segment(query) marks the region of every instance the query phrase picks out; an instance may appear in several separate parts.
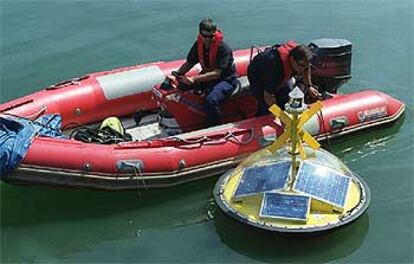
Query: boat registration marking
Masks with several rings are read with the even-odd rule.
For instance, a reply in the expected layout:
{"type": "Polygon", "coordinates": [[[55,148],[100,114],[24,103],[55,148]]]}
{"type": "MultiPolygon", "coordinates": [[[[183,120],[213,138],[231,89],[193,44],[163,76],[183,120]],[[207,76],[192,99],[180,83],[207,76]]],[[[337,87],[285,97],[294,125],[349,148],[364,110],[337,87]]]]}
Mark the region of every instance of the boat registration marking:
{"type": "Polygon", "coordinates": [[[382,107],[378,107],[361,111],[360,111],[357,113],[359,121],[361,123],[377,119],[384,117],[388,115],[387,108],[386,106],[380,106],[382,107]]]}

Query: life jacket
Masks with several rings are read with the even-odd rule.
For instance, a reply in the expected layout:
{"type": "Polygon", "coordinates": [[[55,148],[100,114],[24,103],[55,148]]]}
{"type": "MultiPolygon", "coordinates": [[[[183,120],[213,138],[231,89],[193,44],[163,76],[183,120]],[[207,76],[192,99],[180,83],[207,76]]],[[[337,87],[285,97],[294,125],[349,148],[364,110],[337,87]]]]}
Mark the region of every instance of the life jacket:
{"type": "Polygon", "coordinates": [[[209,59],[208,57],[209,66],[207,69],[204,56],[204,47],[203,40],[201,35],[200,33],[197,37],[197,50],[199,61],[201,65],[203,70],[209,70],[214,69],[216,61],[218,50],[220,45],[223,41],[224,37],[223,33],[219,30],[217,30],[212,40],[212,42],[209,48],[209,59]]]}
{"type": "Polygon", "coordinates": [[[282,64],[284,73],[282,81],[278,84],[278,88],[279,87],[283,85],[291,78],[293,74],[293,70],[290,64],[289,59],[289,52],[298,45],[297,44],[294,40],[290,40],[286,43],[281,45],[277,48],[282,64]]]}
{"type": "Polygon", "coordinates": [[[107,127],[123,136],[125,131],[121,121],[116,117],[107,117],[102,123],[99,128],[99,130],[102,130],[106,128],[107,127]]]}

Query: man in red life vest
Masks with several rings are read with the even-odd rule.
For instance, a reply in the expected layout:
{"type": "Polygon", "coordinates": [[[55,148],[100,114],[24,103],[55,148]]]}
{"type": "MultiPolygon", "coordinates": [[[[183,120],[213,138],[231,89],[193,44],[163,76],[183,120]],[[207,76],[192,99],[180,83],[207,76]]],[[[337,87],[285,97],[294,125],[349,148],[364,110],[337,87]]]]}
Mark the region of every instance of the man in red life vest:
{"type": "Polygon", "coordinates": [[[186,62],[179,68],[178,72],[173,72],[179,81],[187,85],[196,85],[198,89],[201,89],[206,95],[204,103],[204,110],[206,114],[209,125],[214,125],[219,123],[220,119],[220,106],[226,99],[230,97],[236,86],[237,82],[236,68],[234,62],[232,50],[223,40],[223,33],[219,30],[214,22],[210,19],[203,19],[199,24],[199,34],[196,41],[191,48],[187,56],[186,62]],[[200,63],[202,69],[199,75],[189,77],[184,75],[197,63],[200,63]]]}
{"type": "Polygon", "coordinates": [[[304,84],[300,87],[310,101],[314,101],[318,95],[316,87],[312,86],[310,71],[310,63],[312,56],[311,50],[306,45],[298,45],[293,40],[281,45],[276,45],[256,55],[248,67],[248,77],[251,90],[257,101],[258,111],[256,116],[260,116],[269,114],[268,108],[275,103],[283,110],[289,98],[288,95],[292,87],[292,77],[295,77],[295,79],[302,78],[304,84]]]}

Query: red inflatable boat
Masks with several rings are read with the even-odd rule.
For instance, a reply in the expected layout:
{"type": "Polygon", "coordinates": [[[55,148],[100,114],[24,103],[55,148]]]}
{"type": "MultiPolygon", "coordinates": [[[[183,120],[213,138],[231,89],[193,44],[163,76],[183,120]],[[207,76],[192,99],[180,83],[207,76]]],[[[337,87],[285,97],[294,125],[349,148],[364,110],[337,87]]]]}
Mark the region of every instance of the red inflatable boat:
{"type": "MultiPolygon", "coordinates": [[[[64,133],[68,135],[82,125],[96,126],[108,117],[115,116],[120,117],[126,130],[132,137],[133,141],[110,144],[84,143],[78,140],[41,137],[35,137],[23,161],[13,173],[1,176],[4,181],[17,184],[43,184],[73,187],[83,187],[107,190],[123,190],[143,188],[166,187],[222,173],[232,167],[249,154],[271,143],[283,130],[281,124],[271,116],[255,118],[255,101],[250,94],[246,77],[240,77],[240,86],[223,107],[223,123],[215,127],[206,127],[205,115],[200,109],[203,97],[190,91],[182,91],[174,88],[166,89],[159,85],[171,71],[177,69],[184,61],[158,62],[91,74],[56,84],[27,96],[0,105],[1,114],[19,116],[34,119],[44,114],[58,113],[62,116],[64,133]]],[[[401,116],[405,108],[403,103],[381,92],[372,90],[365,90],[360,92],[343,95],[335,95],[323,101],[323,110],[306,124],[305,129],[320,139],[339,136],[360,130],[393,122],[401,116]]],[[[234,53],[237,70],[240,76],[245,76],[252,50],[241,50],[234,53]]],[[[190,74],[195,74],[199,69],[195,68],[190,74]]]]}

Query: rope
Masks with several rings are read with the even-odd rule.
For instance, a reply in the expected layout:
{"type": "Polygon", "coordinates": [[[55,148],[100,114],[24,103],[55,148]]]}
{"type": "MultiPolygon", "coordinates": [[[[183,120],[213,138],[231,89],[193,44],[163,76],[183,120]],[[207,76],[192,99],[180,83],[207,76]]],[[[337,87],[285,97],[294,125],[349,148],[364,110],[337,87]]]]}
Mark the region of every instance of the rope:
{"type": "Polygon", "coordinates": [[[319,119],[322,123],[322,128],[325,134],[325,139],[327,143],[327,147],[330,152],[331,150],[331,145],[330,140],[328,134],[326,130],[322,109],[319,111],[318,111],[317,115],[319,119]]]}
{"type": "Polygon", "coordinates": [[[253,50],[255,49],[257,50],[257,54],[259,54],[263,52],[263,51],[259,46],[255,45],[253,45],[252,47],[251,45],[250,54],[249,63],[251,63],[253,58],[253,50]]]}
{"type": "Polygon", "coordinates": [[[223,138],[226,140],[228,140],[236,143],[242,145],[248,144],[253,140],[254,136],[254,129],[252,128],[250,128],[249,131],[250,136],[244,141],[239,140],[235,134],[231,132],[228,132],[226,136],[223,138]]]}
{"type": "MultiPolygon", "coordinates": [[[[139,166],[135,169],[138,170],[139,174],[139,176],[141,179],[145,190],[148,190],[143,176],[142,177],[142,172],[140,166],[139,166]]],[[[138,178],[137,176],[137,180],[138,182],[138,178]]]]}
{"type": "Polygon", "coordinates": [[[67,80],[62,81],[55,84],[51,85],[46,88],[46,90],[50,90],[62,88],[73,84],[78,85],[80,85],[80,81],[85,80],[83,79],[89,78],[89,75],[85,75],[85,76],[74,78],[67,80]]]}
{"type": "Polygon", "coordinates": [[[223,144],[227,141],[229,141],[242,145],[248,144],[253,140],[254,136],[254,128],[250,128],[246,131],[250,131],[250,135],[247,139],[243,141],[238,139],[236,134],[234,133],[229,131],[221,138],[216,139],[207,136],[203,136],[194,140],[182,138],[180,137],[171,137],[177,141],[186,143],[187,144],[214,145],[219,144],[223,144]]]}
{"type": "Polygon", "coordinates": [[[39,111],[32,114],[24,117],[19,116],[15,116],[18,117],[30,119],[33,119],[31,118],[35,119],[37,118],[44,113],[47,109],[47,107],[46,106],[42,106],[42,107],[39,111]]]}
{"type": "Polygon", "coordinates": [[[145,190],[148,190],[140,167],[140,163],[139,163],[136,165],[132,163],[124,161],[122,162],[127,166],[132,167],[136,181],[136,185],[138,192],[139,190],[139,179],[141,179],[143,185],[145,190]]]}
{"type": "Polygon", "coordinates": [[[68,123],[62,127],[62,130],[71,129],[83,126],[85,126],[80,123],[76,122],[72,122],[68,123]],[[74,127],[71,127],[72,126],[74,127]]]}

